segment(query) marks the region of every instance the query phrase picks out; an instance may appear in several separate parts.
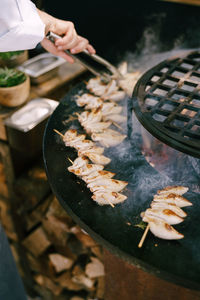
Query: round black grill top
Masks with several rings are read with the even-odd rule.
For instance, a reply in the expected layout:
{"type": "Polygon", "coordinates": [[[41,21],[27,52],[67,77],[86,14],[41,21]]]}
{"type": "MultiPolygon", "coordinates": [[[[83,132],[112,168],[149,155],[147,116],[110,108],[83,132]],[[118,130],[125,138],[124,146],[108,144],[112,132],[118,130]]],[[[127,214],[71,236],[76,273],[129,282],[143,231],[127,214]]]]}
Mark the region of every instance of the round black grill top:
{"type": "Polygon", "coordinates": [[[185,56],[167,59],[145,73],[136,84],[133,94],[133,108],[138,118],[145,128],[160,140],[173,147],[181,151],[200,158],[200,52],[191,52],[185,56]]]}

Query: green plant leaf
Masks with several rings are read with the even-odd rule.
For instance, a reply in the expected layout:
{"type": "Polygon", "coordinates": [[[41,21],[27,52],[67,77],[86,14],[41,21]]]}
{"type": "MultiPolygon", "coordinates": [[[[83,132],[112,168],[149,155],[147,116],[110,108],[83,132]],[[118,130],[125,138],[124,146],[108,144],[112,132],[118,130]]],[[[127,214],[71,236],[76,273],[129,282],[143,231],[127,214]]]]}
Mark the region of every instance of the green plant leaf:
{"type": "Polygon", "coordinates": [[[20,50],[22,51],[16,51],[4,52],[0,52],[0,58],[3,60],[7,60],[15,56],[17,56],[24,52],[24,50],[20,50]]]}
{"type": "Polygon", "coordinates": [[[13,69],[5,67],[6,68],[0,68],[0,87],[9,87],[18,85],[22,83],[26,80],[26,76],[23,72],[16,69],[13,69]]]}

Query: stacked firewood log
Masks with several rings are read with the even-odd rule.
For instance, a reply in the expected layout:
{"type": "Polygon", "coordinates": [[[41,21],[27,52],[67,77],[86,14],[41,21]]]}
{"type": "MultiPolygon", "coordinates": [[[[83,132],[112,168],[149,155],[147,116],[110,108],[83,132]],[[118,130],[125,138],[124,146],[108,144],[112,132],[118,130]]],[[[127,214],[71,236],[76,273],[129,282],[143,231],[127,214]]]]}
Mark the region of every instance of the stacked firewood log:
{"type": "Polygon", "coordinates": [[[12,250],[27,291],[31,299],[35,299],[54,300],[69,300],[104,299],[104,269],[102,249],[98,244],[71,219],[67,214],[51,191],[46,177],[42,162],[40,161],[30,169],[17,180],[14,188],[15,194],[12,208],[6,206],[4,202],[0,200],[0,217],[10,242],[12,250]]]}

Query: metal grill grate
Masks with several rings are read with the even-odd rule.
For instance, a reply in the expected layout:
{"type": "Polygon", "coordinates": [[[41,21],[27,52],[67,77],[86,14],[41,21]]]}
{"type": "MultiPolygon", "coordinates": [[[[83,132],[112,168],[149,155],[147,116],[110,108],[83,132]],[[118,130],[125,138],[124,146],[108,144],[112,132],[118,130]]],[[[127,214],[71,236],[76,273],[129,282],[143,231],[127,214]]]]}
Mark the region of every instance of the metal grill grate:
{"type": "Polygon", "coordinates": [[[176,148],[176,144],[179,145],[178,149],[193,155],[200,156],[200,52],[193,52],[185,56],[166,60],[144,74],[135,87],[133,95],[135,112],[144,127],[157,137],[176,148]],[[183,150],[187,148],[187,152],[183,150]]]}

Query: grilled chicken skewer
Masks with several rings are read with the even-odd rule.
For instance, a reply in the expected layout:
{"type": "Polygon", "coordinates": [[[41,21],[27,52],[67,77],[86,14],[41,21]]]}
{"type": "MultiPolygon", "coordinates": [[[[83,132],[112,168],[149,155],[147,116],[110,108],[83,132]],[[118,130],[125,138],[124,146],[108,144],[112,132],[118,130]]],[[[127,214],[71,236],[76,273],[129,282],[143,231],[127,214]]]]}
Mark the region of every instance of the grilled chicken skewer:
{"type": "Polygon", "coordinates": [[[156,196],[155,194],[151,204],[151,208],[147,209],[145,212],[141,213],[142,220],[148,223],[148,225],[138,246],[138,247],[142,247],[142,245],[149,229],[156,236],[160,238],[167,239],[180,239],[185,236],[178,232],[170,225],[174,224],[178,224],[183,221],[187,214],[179,207],[191,206],[192,204],[191,202],[182,196],[182,195],[188,191],[188,187],[178,186],[170,186],[158,191],[156,196]]]}
{"type": "MultiPolygon", "coordinates": [[[[104,148],[98,147],[92,145],[91,148],[84,150],[79,150],[80,156],[74,160],[68,170],[69,171],[80,177],[87,183],[90,190],[94,192],[92,199],[101,205],[110,204],[113,208],[115,204],[120,203],[124,201],[128,197],[117,192],[121,190],[128,184],[128,182],[112,179],[111,179],[116,174],[108,171],[103,171],[102,163],[104,165],[110,162],[110,159],[102,155],[104,148]],[[89,164],[89,160],[96,163],[92,164],[89,164]],[[94,151],[97,150],[97,152],[94,151]]],[[[68,130],[64,135],[56,130],[54,131],[63,137],[63,141],[65,137],[65,144],[69,145],[73,145],[73,147],[81,147],[77,145],[87,140],[80,139],[78,134],[76,130],[68,130]],[[77,140],[77,143],[73,142],[77,140]]]]}

